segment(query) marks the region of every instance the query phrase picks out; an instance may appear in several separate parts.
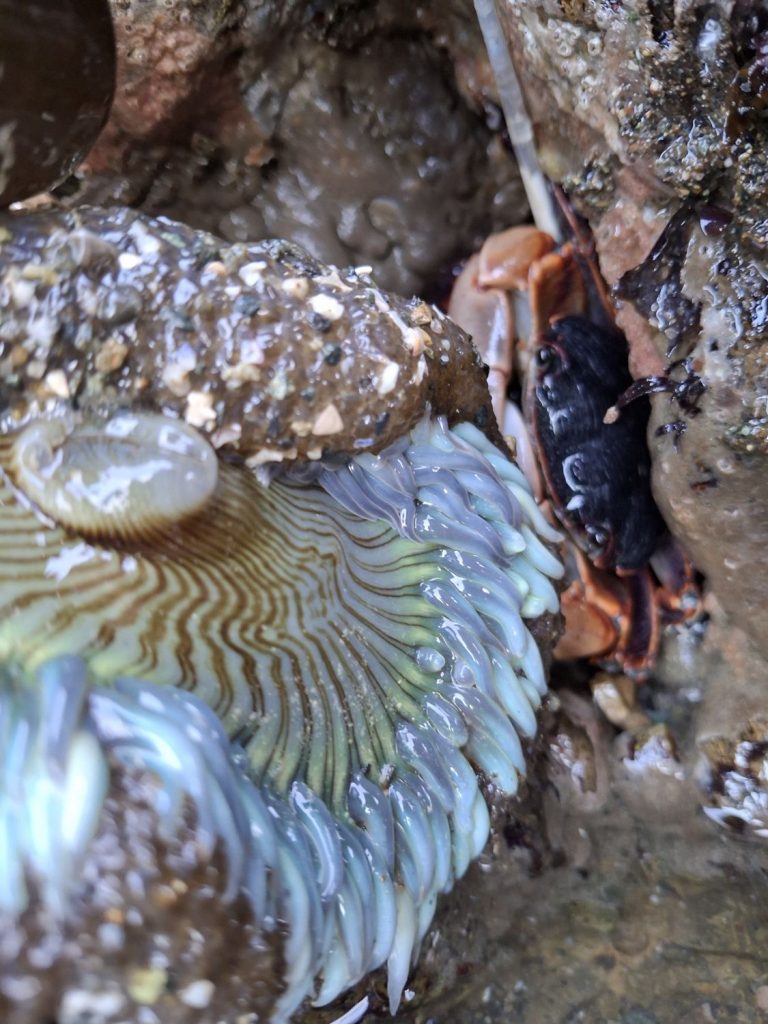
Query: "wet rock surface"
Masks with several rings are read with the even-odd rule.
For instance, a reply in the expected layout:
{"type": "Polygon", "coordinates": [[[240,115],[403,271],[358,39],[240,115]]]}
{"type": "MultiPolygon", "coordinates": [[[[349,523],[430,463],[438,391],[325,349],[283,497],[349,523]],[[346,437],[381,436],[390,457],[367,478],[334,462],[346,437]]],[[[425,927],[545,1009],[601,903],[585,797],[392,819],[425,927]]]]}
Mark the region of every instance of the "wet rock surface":
{"type": "MultiPolygon", "coordinates": [[[[450,951],[460,970],[453,995],[437,999],[429,1008],[401,1018],[404,1022],[481,1024],[512,1021],[518,1024],[616,1021],[625,1024],[707,1024],[724,1021],[742,1024],[762,1020],[760,996],[765,977],[762,950],[766,937],[761,876],[748,869],[735,880],[733,858],[724,855],[724,845],[700,833],[682,836],[673,830],[638,834],[626,820],[614,818],[614,840],[594,859],[588,872],[570,866],[558,868],[535,880],[519,881],[516,865],[506,850],[499,857],[498,870],[485,877],[476,871],[472,880],[476,903],[455,908],[455,925],[460,914],[464,924],[450,951]],[[701,876],[679,866],[692,840],[718,860],[701,876]],[[494,914],[500,885],[509,893],[503,913],[494,914]],[[676,847],[678,865],[669,863],[676,847]]],[[[436,960],[451,942],[444,927],[424,961],[436,960]]]]}
{"type": "Polygon", "coordinates": [[[118,98],[108,127],[72,197],[79,202],[127,203],[180,219],[236,242],[281,236],[308,247],[318,258],[338,264],[369,263],[382,285],[406,295],[422,290],[455,260],[475,248],[487,232],[519,219],[526,207],[515,166],[498,133],[488,127],[479,72],[481,41],[470,10],[464,4],[413,6],[393,1],[370,8],[331,4],[321,12],[303,4],[122,3],[113,3],[119,54],[118,98]]]}
{"type": "Polygon", "coordinates": [[[768,323],[768,280],[764,197],[768,183],[766,103],[766,28],[764,12],[751,4],[697,3],[674,6],[649,3],[634,5],[538,2],[523,4],[510,0],[501,8],[534,119],[545,171],[563,184],[594,229],[602,269],[618,295],[618,319],[630,339],[633,373],[638,377],[661,372],[669,362],[688,356],[707,389],[694,417],[663,395],[656,398],[651,440],[656,497],[668,522],[727,609],[766,655],[768,631],[765,443],[765,342],[768,323]],[[668,433],[655,437],[655,429],[678,421],[687,429],[676,450],[668,433]]]}

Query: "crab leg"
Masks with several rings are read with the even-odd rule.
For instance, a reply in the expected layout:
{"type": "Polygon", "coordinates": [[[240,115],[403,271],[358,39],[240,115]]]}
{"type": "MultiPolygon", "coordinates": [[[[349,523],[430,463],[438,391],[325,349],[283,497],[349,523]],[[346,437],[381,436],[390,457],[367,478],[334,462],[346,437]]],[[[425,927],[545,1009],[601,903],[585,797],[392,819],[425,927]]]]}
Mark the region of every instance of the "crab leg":
{"type": "Polygon", "coordinates": [[[588,658],[595,659],[607,654],[615,648],[627,610],[625,592],[620,582],[608,574],[595,569],[581,551],[571,545],[567,552],[568,560],[567,565],[573,577],[561,596],[561,609],[565,619],[565,631],[554,651],[555,658],[561,660],[588,658]]]}
{"type": "Polygon", "coordinates": [[[527,289],[530,270],[535,264],[554,249],[555,243],[551,236],[528,225],[519,225],[489,236],[480,250],[477,274],[478,282],[481,287],[495,287],[507,290],[517,289],[522,291],[527,289]]]}
{"type": "Polygon", "coordinates": [[[526,324],[530,324],[531,316],[526,303],[515,303],[515,310],[509,297],[512,289],[516,298],[528,285],[532,269],[550,254],[554,243],[549,236],[529,226],[513,228],[490,237],[479,252],[470,258],[455,283],[448,307],[448,315],[469,334],[488,368],[488,385],[497,422],[504,437],[515,442],[516,457],[539,501],[543,496],[543,487],[530,436],[521,412],[507,397],[515,356],[516,341],[519,335],[516,325],[518,312],[526,324]]]}
{"type": "Polygon", "coordinates": [[[616,309],[608,288],[600,271],[598,257],[592,232],[582,219],[578,216],[561,186],[553,184],[553,196],[560,214],[567,224],[572,240],[571,244],[580,264],[591,284],[593,293],[588,303],[585,298],[585,307],[589,305],[592,316],[605,326],[609,326],[615,323],[616,309]]]}
{"type": "Polygon", "coordinates": [[[608,668],[619,668],[635,680],[642,681],[652,672],[658,651],[659,637],[659,619],[655,609],[656,592],[649,570],[643,569],[618,576],[596,568],[580,550],[572,545],[567,552],[572,579],[560,598],[566,629],[554,651],[555,659],[566,660],[588,658],[608,668]]]}
{"type": "Polygon", "coordinates": [[[651,566],[662,585],[657,595],[656,601],[672,622],[685,622],[696,618],[701,612],[701,592],[697,582],[694,566],[677,542],[669,535],[658,547],[651,559],[651,566]]]}
{"type": "Polygon", "coordinates": [[[494,413],[499,425],[503,430],[504,409],[513,360],[515,328],[512,308],[504,286],[487,285],[483,287],[480,282],[481,255],[476,253],[468,261],[454,286],[448,307],[448,315],[469,334],[488,368],[488,387],[491,395],[494,413]]]}
{"type": "Polygon", "coordinates": [[[551,236],[529,225],[522,225],[489,236],[478,254],[470,258],[455,283],[448,308],[448,315],[472,336],[474,344],[489,367],[488,383],[498,424],[503,428],[507,390],[515,357],[523,364],[527,359],[532,341],[542,333],[553,319],[583,311],[586,297],[581,278],[569,245],[559,252],[553,252],[555,242],[551,236]],[[516,353],[516,341],[522,342],[521,351],[516,353]]]}
{"type": "Polygon", "coordinates": [[[621,394],[613,405],[606,411],[603,422],[607,424],[616,423],[622,409],[636,400],[651,394],[673,390],[674,385],[667,376],[649,376],[636,381],[621,394]]]}
{"type": "Polygon", "coordinates": [[[646,679],[652,671],[657,657],[660,637],[659,617],[656,613],[655,604],[655,590],[649,569],[645,568],[620,577],[627,586],[629,601],[629,612],[626,620],[627,628],[613,654],[613,658],[625,673],[638,681],[646,679]]]}

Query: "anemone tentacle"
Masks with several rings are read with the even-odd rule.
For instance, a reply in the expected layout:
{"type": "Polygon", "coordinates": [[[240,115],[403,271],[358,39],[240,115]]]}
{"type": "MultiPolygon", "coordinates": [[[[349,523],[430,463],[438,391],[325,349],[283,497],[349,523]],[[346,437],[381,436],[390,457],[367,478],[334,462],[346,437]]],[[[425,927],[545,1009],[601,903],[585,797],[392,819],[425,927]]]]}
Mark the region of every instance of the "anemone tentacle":
{"type": "MultiPolygon", "coordinates": [[[[0,725],[6,737],[0,785],[0,915],[20,915],[28,900],[27,873],[54,914],[65,908],[71,873],[92,838],[113,770],[150,772],[161,827],[172,835],[192,807],[198,846],[208,858],[223,850],[226,866],[225,901],[246,894],[254,921],[267,932],[284,926],[285,986],[272,1011],[273,1022],[285,1021],[308,995],[320,1006],[386,962],[391,1008],[396,1009],[416,947],[432,920],[437,894],[448,890],[486,843],[490,821],[476,770],[504,792],[514,793],[525,766],[519,736],[531,736],[545,680],[539,651],[524,621],[559,607],[552,582],[562,570],[544,543],[559,539],[535,506],[522,473],[470,423],[450,429],[443,419],[428,419],[379,456],[360,455],[339,465],[315,464],[284,473],[264,488],[245,467],[220,464],[216,492],[203,514],[175,527],[157,543],[86,541],[41,517],[5,472],[0,485],[0,659],[6,667],[0,693],[0,725]],[[10,823],[21,807],[25,825],[12,833],[10,823]]],[[[0,466],[9,467],[14,438],[0,439],[0,466]]]]}

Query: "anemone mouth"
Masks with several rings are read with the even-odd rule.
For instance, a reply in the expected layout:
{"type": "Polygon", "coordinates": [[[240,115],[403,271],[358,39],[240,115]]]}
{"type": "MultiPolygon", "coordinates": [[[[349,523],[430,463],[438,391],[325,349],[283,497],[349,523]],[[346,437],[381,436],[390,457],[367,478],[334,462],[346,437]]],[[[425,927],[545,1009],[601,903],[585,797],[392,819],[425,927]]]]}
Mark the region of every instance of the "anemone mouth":
{"type": "MultiPolygon", "coordinates": [[[[437,893],[448,889],[486,842],[489,823],[476,769],[504,792],[514,793],[525,765],[519,737],[532,736],[545,681],[539,651],[524,621],[559,607],[552,581],[562,570],[543,542],[559,539],[535,506],[522,473],[472,426],[428,419],[380,456],[359,456],[340,465],[301,466],[262,486],[245,468],[220,465],[216,490],[203,514],[168,529],[161,543],[114,547],[85,541],[42,518],[5,477],[0,492],[0,660],[13,669],[0,698],[12,734],[38,737],[15,751],[13,772],[27,814],[35,814],[41,779],[55,779],[63,806],[71,806],[77,784],[80,811],[67,828],[56,818],[47,850],[33,849],[33,828],[6,837],[4,878],[21,877],[31,864],[52,908],[66,905],[66,863],[78,858],[93,834],[110,765],[148,770],[156,781],[163,828],[174,830],[191,800],[201,843],[226,852],[226,900],[246,892],[256,921],[287,923],[285,990],[274,1005],[273,1021],[285,1020],[311,989],[320,1005],[386,961],[392,1006],[396,1007],[415,947],[431,921],[437,893]],[[85,766],[75,777],[61,766],[74,750],[85,766]],[[53,717],[41,710],[53,701],[60,710],[53,717]]],[[[6,888],[0,911],[21,913],[24,899],[6,888]]],[[[1,441],[0,465],[7,465],[13,439],[1,441]]],[[[6,786],[2,801],[20,801],[6,786]]]]}

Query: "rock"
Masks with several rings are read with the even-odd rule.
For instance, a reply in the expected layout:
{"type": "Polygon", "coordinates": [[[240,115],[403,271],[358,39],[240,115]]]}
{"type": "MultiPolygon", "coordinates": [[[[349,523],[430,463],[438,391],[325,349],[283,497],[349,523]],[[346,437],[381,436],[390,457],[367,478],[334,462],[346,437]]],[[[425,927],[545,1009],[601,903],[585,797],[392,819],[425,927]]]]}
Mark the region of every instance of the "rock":
{"type": "Polygon", "coordinates": [[[237,242],[287,236],[329,263],[371,264],[382,285],[407,295],[435,285],[453,262],[475,249],[486,233],[521,218],[525,204],[516,167],[498,132],[487,127],[486,116],[493,118],[480,35],[462,2],[413,6],[392,0],[367,10],[332,3],[317,11],[305,3],[201,4],[195,1],[127,3],[113,1],[120,69],[111,122],[81,175],[70,201],[140,205],[147,213],[165,214],[237,242]]]}
{"type": "Polygon", "coordinates": [[[705,671],[704,698],[696,716],[695,737],[698,754],[696,777],[702,792],[702,801],[708,818],[736,832],[755,835],[765,839],[768,835],[768,715],[765,704],[765,662],[746,634],[726,621],[721,610],[710,600],[712,619],[702,654],[705,671]],[[734,687],[734,679],[739,680],[739,687],[734,687]]]}
{"type": "Polygon", "coordinates": [[[44,0],[20,6],[11,0],[0,0],[0,77],[3,81],[0,96],[0,208],[55,186],[74,169],[93,144],[108,115],[115,80],[115,48],[107,0],[44,0]]]}

